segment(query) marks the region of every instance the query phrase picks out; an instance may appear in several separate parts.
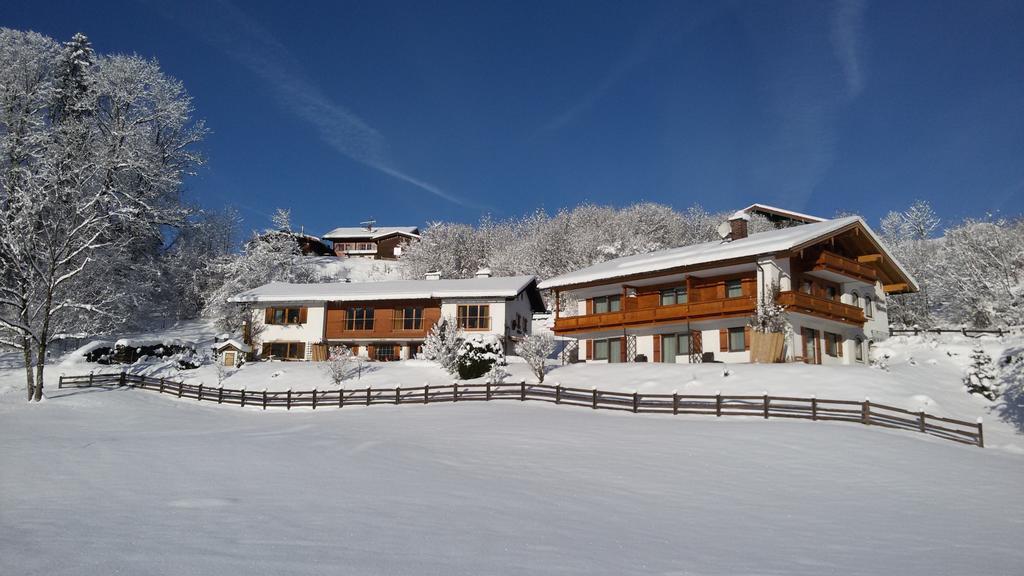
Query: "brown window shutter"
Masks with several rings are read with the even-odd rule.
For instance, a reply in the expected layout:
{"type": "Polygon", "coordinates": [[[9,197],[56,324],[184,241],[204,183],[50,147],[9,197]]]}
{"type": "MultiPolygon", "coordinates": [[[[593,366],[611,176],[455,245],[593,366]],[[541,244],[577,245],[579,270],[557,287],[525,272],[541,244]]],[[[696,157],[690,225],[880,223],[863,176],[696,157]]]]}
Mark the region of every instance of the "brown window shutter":
{"type": "Polygon", "coordinates": [[[744,349],[748,351],[750,350],[751,340],[751,328],[748,326],[744,326],[744,349]]]}
{"type": "Polygon", "coordinates": [[[840,334],[835,334],[837,354],[839,358],[843,357],[843,341],[840,334]]]}
{"type": "Polygon", "coordinates": [[[620,337],[620,362],[624,363],[627,362],[627,340],[625,336],[620,337]]]}
{"type": "Polygon", "coordinates": [[[593,340],[586,340],[586,359],[589,360],[593,359],[593,340]]]}
{"type": "Polygon", "coordinates": [[[299,311],[299,324],[303,324],[307,323],[307,310],[309,310],[305,307],[301,307],[299,311]]]}
{"type": "Polygon", "coordinates": [[[266,308],[265,311],[265,324],[272,324],[273,318],[274,309],[272,308],[266,308]]]}
{"type": "Polygon", "coordinates": [[[728,329],[723,328],[719,330],[720,342],[720,352],[728,352],[728,329]]]}
{"type": "Polygon", "coordinates": [[[586,298],[585,310],[587,315],[593,314],[593,300],[592,298],[588,298],[587,300],[586,298]]]}
{"type": "Polygon", "coordinates": [[[305,358],[305,343],[297,343],[297,354],[298,358],[303,359],[305,358]]]}
{"type": "Polygon", "coordinates": [[[354,345],[350,347],[351,353],[354,357],[359,355],[359,347],[358,345],[354,345]]]}
{"type": "Polygon", "coordinates": [[[662,361],[661,354],[662,356],[662,336],[657,334],[653,336],[654,347],[653,348],[653,362],[657,363],[662,361]]]}
{"type": "Polygon", "coordinates": [[[367,355],[369,359],[373,359],[375,355],[376,346],[374,345],[368,345],[366,346],[367,350],[367,355]]]}
{"type": "Polygon", "coordinates": [[[693,348],[693,352],[698,355],[703,354],[702,337],[702,331],[699,330],[691,332],[691,339],[693,348]]]}
{"type": "Polygon", "coordinates": [[[262,345],[262,351],[261,356],[265,357],[270,355],[271,353],[271,347],[270,343],[265,343],[263,344],[262,345]]]}

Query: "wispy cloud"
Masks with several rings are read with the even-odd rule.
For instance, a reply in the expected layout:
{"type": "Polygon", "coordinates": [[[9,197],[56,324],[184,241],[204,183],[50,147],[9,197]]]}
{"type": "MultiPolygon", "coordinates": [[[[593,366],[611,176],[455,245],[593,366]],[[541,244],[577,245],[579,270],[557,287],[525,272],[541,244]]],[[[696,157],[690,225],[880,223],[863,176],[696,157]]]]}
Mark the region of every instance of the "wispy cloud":
{"type": "Polygon", "coordinates": [[[860,94],[864,86],[864,73],[861,54],[864,14],[867,3],[863,0],[838,0],[832,19],[831,39],[837,57],[843,70],[848,97],[854,98],[860,94]]]}
{"type": "MultiPolygon", "coordinates": [[[[183,24],[265,81],[276,96],[282,107],[313,127],[324,142],[348,158],[450,202],[467,207],[480,207],[435,185],[409,174],[400,168],[390,155],[385,137],[358,115],[330,97],[313,81],[301,72],[302,65],[270,32],[228,0],[199,3],[188,7],[188,21],[183,24]]],[[[158,3],[155,7],[173,19],[180,17],[175,8],[158,3]]]]}

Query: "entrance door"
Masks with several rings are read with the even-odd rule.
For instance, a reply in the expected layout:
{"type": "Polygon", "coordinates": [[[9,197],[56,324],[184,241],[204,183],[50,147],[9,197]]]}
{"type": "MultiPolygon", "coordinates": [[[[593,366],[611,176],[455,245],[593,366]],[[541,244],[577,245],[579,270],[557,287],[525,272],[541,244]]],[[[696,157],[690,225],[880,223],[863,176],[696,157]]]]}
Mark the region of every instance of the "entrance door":
{"type": "Polygon", "coordinates": [[[608,348],[609,352],[608,363],[617,363],[621,362],[622,347],[622,341],[618,338],[613,338],[608,340],[608,348]]]}
{"type": "Polygon", "coordinates": [[[661,343],[662,347],[661,356],[662,363],[675,363],[678,352],[678,345],[677,347],[678,337],[674,334],[666,334],[661,337],[661,343]]]}
{"type": "Polygon", "coordinates": [[[231,367],[235,365],[235,351],[226,351],[223,356],[223,360],[224,366],[231,367]]]}
{"type": "Polygon", "coordinates": [[[810,364],[820,364],[820,359],[818,354],[819,346],[818,344],[819,334],[817,330],[806,328],[802,328],[803,346],[803,354],[804,362],[810,364]]]}

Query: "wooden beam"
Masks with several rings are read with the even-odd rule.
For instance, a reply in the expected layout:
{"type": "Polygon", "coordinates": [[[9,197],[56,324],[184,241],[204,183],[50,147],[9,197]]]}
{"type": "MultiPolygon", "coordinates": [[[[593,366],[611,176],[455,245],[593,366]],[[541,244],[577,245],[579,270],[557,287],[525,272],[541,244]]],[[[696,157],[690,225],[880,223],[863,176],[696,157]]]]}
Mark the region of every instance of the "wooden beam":
{"type": "Polygon", "coordinates": [[[863,263],[879,263],[883,261],[883,255],[878,253],[873,254],[868,254],[862,255],[857,257],[858,262],[863,263]]]}
{"type": "Polygon", "coordinates": [[[893,284],[886,284],[883,286],[885,293],[894,293],[907,291],[910,286],[906,283],[897,283],[893,284]]]}

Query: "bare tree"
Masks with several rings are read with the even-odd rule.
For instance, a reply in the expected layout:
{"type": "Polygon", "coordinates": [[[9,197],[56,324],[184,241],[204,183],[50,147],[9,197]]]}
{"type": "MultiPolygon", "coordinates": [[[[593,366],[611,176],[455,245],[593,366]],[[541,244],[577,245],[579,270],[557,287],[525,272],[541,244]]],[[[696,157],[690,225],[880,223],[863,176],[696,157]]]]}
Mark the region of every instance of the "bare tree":
{"type": "Polygon", "coordinates": [[[516,344],[516,351],[519,356],[522,357],[537,378],[539,383],[543,383],[547,367],[545,362],[554,352],[556,345],[554,338],[550,334],[544,333],[539,333],[526,336],[521,341],[516,344]]]}

